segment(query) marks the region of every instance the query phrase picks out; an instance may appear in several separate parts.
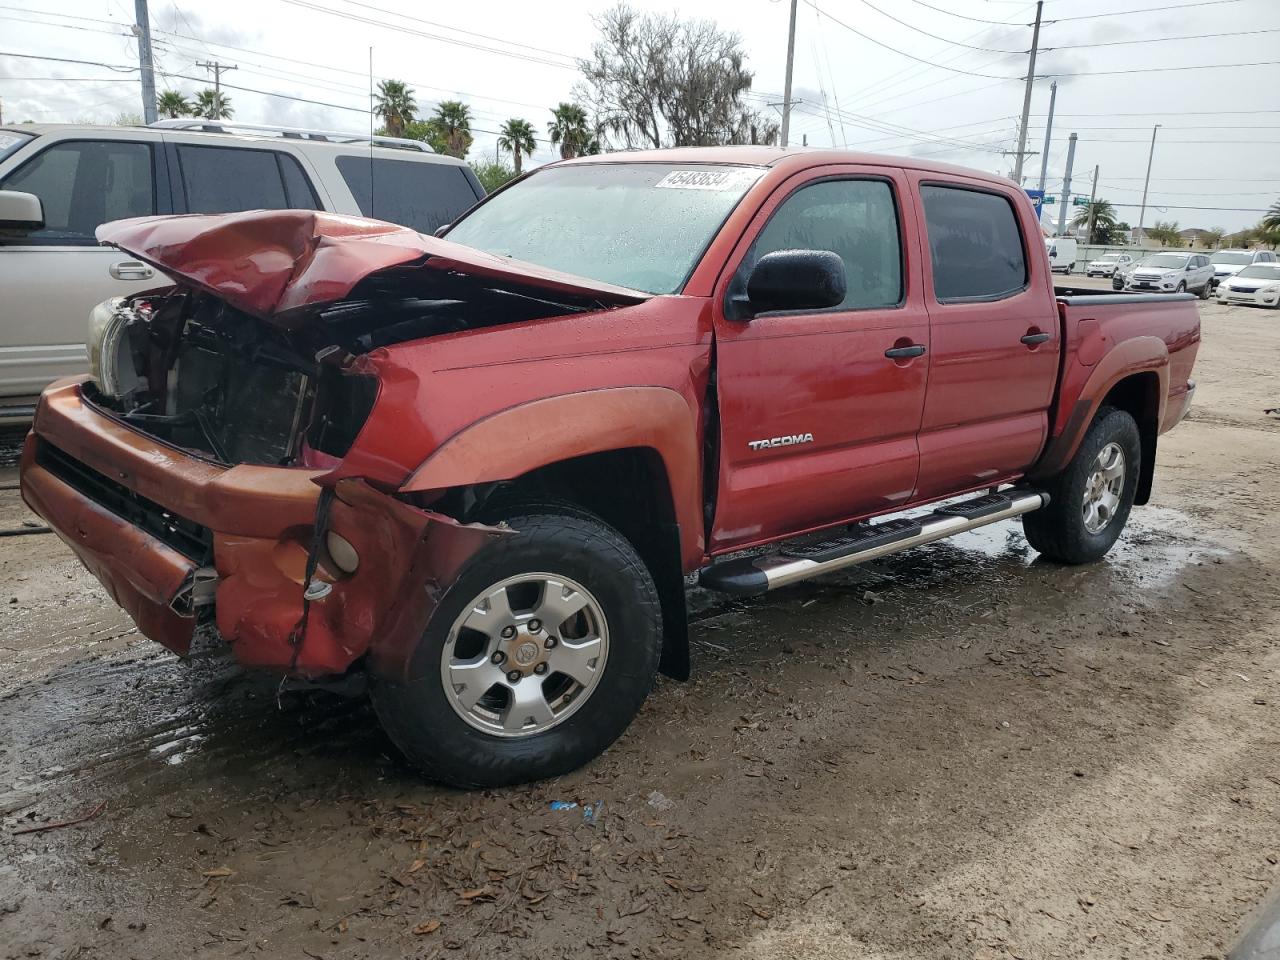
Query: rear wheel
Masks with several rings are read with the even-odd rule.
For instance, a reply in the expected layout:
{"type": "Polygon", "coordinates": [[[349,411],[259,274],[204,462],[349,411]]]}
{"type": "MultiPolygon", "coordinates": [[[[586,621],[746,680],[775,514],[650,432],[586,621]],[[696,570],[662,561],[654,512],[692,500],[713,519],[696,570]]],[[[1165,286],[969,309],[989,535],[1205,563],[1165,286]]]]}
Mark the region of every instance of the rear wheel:
{"type": "Polygon", "coordinates": [[[1104,556],[1117,540],[1127,520],[1134,500],[1141,464],[1141,444],[1139,430],[1132,416],[1124,411],[1104,407],[1095,418],[1075,456],[1065,470],[1045,486],[1052,498],[1049,506],[1023,516],[1024,531],[1032,547],[1045,556],[1064,563],[1077,564],[1092,562],[1104,556]]]}
{"type": "Polygon", "coordinates": [[[649,572],[629,542],[598,518],[576,511],[523,514],[506,520],[516,532],[486,547],[471,560],[442,600],[423,636],[410,682],[376,681],[372,689],[374,705],[386,731],[411,762],[435,779],[466,788],[498,786],[565,774],[596,757],[626,729],[653,685],[661,648],[661,619],[657,592],[649,572]]]}

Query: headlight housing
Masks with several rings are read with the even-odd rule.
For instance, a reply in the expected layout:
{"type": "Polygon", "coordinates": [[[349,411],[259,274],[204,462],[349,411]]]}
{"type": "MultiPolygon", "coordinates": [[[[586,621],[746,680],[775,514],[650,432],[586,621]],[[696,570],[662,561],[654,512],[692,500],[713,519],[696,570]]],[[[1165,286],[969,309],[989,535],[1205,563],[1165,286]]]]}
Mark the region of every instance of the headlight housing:
{"type": "Polygon", "coordinates": [[[121,397],[139,385],[139,378],[134,370],[124,317],[121,308],[124,299],[117,297],[102,302],[91,311],[88,323],[87,347],[91,376],[104,396],[121,397]]]}

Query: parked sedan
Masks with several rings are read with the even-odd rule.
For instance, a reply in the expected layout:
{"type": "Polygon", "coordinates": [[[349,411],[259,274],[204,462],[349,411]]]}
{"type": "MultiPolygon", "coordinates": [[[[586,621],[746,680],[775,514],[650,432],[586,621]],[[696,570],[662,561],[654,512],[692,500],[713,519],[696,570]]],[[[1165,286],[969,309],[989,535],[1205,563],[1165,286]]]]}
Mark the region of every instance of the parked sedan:
{"type": "Polygon", "coordinates": [[[1234,275],[1222,281],[1217,287],[1217,301],[1221,304],[1236,304],[1251,305],[1275,308],[1280,307],[1280,264],[1272,263],[1258,263],[1245,267],[1234,275]]]}
{"type": "Polygon", "coordinates": [[[1236,274],[1246,267],[1255,264],[1273,264],[1278,261],[1275,252],[1264,250],[1226,249],[1213,252],[1209,257],[1214,269],[1214,278],[1211,285],[1215,288],[1223,281],[1236,274]]]}
{"type": "Polygon", "coordinates": [[[1086,273],[1087,277],[1101,276],[1112,277],[1119,270],[1133,262],[1131,257],[1126,254],[1113,254],[1104,255],[1089,262],[1086,267],[1086,273]]]}
{"type": "Polygon", "coordinates": [[[1124,288],[1128,292],[1198,293],[1204,300],[1209,298],[1214,271],[1208,256],[1200,254],[1168,252],[1151,255],[1143,259],[1128,273],[1124,288]]]}

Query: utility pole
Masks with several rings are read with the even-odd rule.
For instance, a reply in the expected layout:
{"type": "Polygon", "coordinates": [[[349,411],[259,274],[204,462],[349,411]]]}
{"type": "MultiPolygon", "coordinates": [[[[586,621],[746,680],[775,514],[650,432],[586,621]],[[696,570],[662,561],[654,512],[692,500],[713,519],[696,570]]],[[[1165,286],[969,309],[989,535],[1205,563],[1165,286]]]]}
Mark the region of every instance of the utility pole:
{"type": "Polygon", "coordinates": [[[1025,151],[1030,107],[1035,76],[1035,68],[1043,4],[1043,0],[1037,0],[1033,35],[1026,81],[1019,134],[1019,138],[1012,179],[1021,187],[1024,155],[1025,151]]]}
{"type": "Polygon", "coordinates": [[[148,0],[135,0],[135,13],[136,21],[134,31],[137,39],[142,93],[144,123],[151,124],[157,120],[157,108],[148,6],[148,0]]]}
{"type": "Polygon", "coordinates": [[[789,145],[789,134],[795,38],[798,0],[791,0],[784,92],[784,100],[782,106],[781,137],[781,146],[785,148],[789,145]]]}
{"type": "MultiPolygon", "coordinates": [[[[214,78],[215,100],[216,108],[220,108],[222,103],[220,91],[220,77],[222,72],[237,69],[239,65],[229,65],[216,61],[205,61],[197,62],[195,66],[202,67],[213,72],[214,78]]],[[[216,116],[208,119],[218,120],[216,116]]],[[[139,3],[144,2],[144,0],[138,0],[139,3]]]]}
{"type": "Polygon", "coordinates": [[[1086,237],[1086,243],[1092,243],[1093,234],[1096,215],[1095,210],[1095,206],[1100,165],[1095,165],[1089,207],[1089,213],[1086,237]]]}
{"type": "Polygon", "coordinates": [[[1042,162],[1039,180],[1039,189],[1042,194],[1045,189],[1048,163],[1056,99],[1057,84],[1055,80],[1051,84],[1051,96],[1048,114],[1042,158],[1042,162]]]}
{"type": "Polygon", "coordinates": [[[1149,184],[1157,132],[1161,125],[1157,123],[1153,128],[1152,137],[1141,205],[1138,228],[1134,236],[1135,243],[1145,242],[1144,223],[1149,184]]]}
{"type": "Polygon", "coordinates": [[[1069,142],[1060,209],[1056,236],[1065,236],[1065,226],[1071,187],[1071,181],[1076,143],[1078,134],[1072,132],[1069,137],[1069,142]]]}

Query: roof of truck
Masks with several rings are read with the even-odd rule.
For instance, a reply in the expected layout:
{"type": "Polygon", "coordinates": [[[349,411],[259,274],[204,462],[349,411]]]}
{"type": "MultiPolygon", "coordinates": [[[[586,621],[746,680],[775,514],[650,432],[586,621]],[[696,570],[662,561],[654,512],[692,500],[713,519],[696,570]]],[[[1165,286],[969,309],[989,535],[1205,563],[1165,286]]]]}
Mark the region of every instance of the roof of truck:
{"type": "Polygon", "coordinates": [[[561,163],[572,164],[643,162],[684,164],[703,163],[774,167],[785,163],[799,168],[832,164],[849,164],[887,166],[963,176],[1008,184],[1008,178],[986,171],[911,157],[809,147],[782,147],[751,145],[734,146],[680,147],[654,150],[622,151],[577,158],[561,163]]]}

